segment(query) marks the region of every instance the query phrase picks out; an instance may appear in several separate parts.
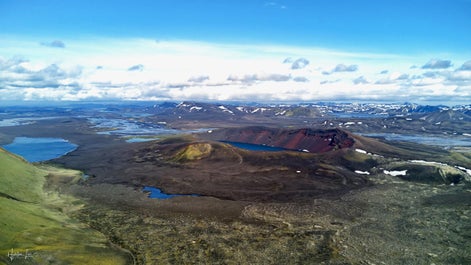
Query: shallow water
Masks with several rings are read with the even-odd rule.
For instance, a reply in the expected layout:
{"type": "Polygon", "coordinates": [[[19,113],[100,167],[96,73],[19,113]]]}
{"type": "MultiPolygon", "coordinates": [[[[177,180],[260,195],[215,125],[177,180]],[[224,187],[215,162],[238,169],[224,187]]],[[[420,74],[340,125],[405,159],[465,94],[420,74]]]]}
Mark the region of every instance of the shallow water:
{"type": "Polygon", "coordinates": [[[16,137],[12,143],[2,146],[2,147],[8,151],[21,156],[30,162],[36,162],[50,160],[64,155],[76,149],[78,146],[68,141],[61,138],[40,138],[20,137],[16,137]]]}
{"type": "Polygon", "coordinates": [[[366,133],[361,135],[369,137],[379,138],[383,138],[389,141],[402,141],[411,142],[429,145],[440,146],[471,146],[471,137],[451,137],[453,136],[448,137],[432,136],[414,135],[410,135],[390,133],[366,133]]]}
{"type": "Polygon", "coordinates": [[[23,117],[21,118],[12,118],[0,120],[0,127],[10,127],[14,126],[27,125],[35,123],[37,121],[41,120],[45,120],[54,119],[58,117],[23,117]]]}
{"type": "Polygon", "coordinates": [[[170,134],[174,134],[180,132],[173,129],[169,129],[165,127],[158,124],[149,123],[137,121],[133,121],[122,119],[96,118],[89,118],[88,120],[93,124],[95,128],[103,129],[98,134],[104,134],[125,136],[140,135],[147,135],[170,134]]]}
{"type": "Polygon", "coordinates": [[[179,196],[190,196],[195,197],[200,195],[194,194],[169,194],[162,192],[159,188],[148,186],[146,186],[141,190],[145,192],[150,192],[148,197],[150,198],[163,199],[168,199],[179,196]]]}

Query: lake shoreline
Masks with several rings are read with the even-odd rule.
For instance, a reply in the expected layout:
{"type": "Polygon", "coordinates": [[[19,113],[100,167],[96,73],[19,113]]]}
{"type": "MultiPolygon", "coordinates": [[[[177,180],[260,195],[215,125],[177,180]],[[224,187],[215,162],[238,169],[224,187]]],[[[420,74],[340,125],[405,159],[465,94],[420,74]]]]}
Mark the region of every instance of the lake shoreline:
{"type": "Polygon", "coordinates": [[[15,137],[13,141],[9,144],[1,146],[6,150],[22,157],[31,163],[36,162],[41,162],[50,160],[58,158],[68,154],[68,153],[72,152],[78,148],[78,145],[74,144],[69,141],[62,138],[44,137],[15,137]]]}

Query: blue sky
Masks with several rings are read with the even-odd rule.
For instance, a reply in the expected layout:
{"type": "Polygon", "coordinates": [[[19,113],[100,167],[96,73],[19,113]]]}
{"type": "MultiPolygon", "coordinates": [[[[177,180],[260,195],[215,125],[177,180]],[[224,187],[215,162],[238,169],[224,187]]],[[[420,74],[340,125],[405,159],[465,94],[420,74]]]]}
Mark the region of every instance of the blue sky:
{"type": "Polygon", "coordinates": [[[92,100],[96,99],[157,100],[247,100],[252,99],[284,101],[353,100],[452,101],[471,101],[471,0],[421,0],[399,1],[342,0],[336,1],[211,1],[207,0],[123,1],[0,0],[0,98],[11,100],[92,100]]]}

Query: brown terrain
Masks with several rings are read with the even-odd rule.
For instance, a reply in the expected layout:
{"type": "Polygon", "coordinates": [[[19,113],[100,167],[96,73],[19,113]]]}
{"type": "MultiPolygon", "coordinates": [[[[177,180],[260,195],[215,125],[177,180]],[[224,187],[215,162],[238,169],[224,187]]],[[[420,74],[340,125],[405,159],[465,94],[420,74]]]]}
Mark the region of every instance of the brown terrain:
{"type": "Polygon", "coordinates": [[[410,164],[407,160],[420,159],[458,165],[471,168],[471,159],[466,152],[458,153],[422,145],[398,143],[393,145],[374,139],[359,136],[340,129],[289,128],[285,129],[256,126],[215,130],[199,134],[164,137],[159,140],[140,143],[127,143],[115,136],[96,134],[83,119],[63,119],[44,121],[25,126],[7,127],[1,129],[3,140],[15,135],[35,137],[42,136],[62,137],[80,145],[78,149],[52,162],[70,168],[83,170],[90,177],[77,185],[61,187],[62,192],[72,194],[85,201],[84,207],[73,216],[105,234],[111,242],[130,251],[135,258],[133,264],[374,264],[465,264],[471,261],[471,251],[465,243],[469,241],[469,208],[470,202],[469,187],[462,182],[462,176],[445,166],[410,164]],[[242,150],[223,141],[240,142],[282,147],[289,150],[275,152],[242,150]],[[170,194],[197,194],[201,196],[181,196],[166,200],[151,199],[141,190],[145,186],[155,186],[170,194]],[[394,177],[383,173],[383,169],[412,171],[413,175],[394,177]],[[459,175],[456,187],[448,185],[459,175]],[[369,171],[370,175],[356,173],[369,171]]]}
{"type": "Polygon", "coordinates": [[[204,139],[209,134],[170,138],[160,141],[122,145],[103,149],[98,152],[88,152],[80,149],[56,161],[68,167],[81,169],[91,176],[89,184],[105,183],[122,184],[134,187],[151,186],[159,187],[168,193],[181,194],[195,194],[239,201],[283,201],[290,202],[322,196],[338,196],[352,189],[360,188],[368,185],[368,179],[353,172],[357,169],[365,170],[375,165],[374,161],[353,150],[355,140],[346,132],[339,130],[316,131],[310,129],[288,130],[280,130],[258,127],[215,131],[209,135],[215,140],[204,139]],[[295,150],[305,151],[256,152],[240,149],[228,144],[216,140],[225,140],[270,145],[295,150]]]}
{"type": "Polygon", "coordinates": [[[429,186],[423,180],[433,178],[449,184],[440,168],[428,165],[409,165],[401,160],[418,158],[453,162],[449,152],[417,145],[394,146],[372,139],[358,136],[342,130],[288,129],[284,130],[261,127],[247,127],[217,130],[197,135],[173,137],[158,141],[121,145],[112,145],[97,152],[80,149],[56,161],[70,167],[82,169],[92,177],[82,186],[74,187],[71,192],[92,202],[77,217],[109,236],[116,243],[135,253],[138,263],[149,264],[195,263],[200,264],[369,264],[390,261],[396,264],[444,263],[459,264],[470,261],[469,248],[460,249],[469,232],[464,232],[469,226],[466,215],[470,197],[466,191],[466,186],[459,186],[454,192],[448,189],[449,185],[429,186]],[[270,145],[311,152],[290,151],[266,152],[239,149],[220,140],[270,145]],[[140,190],[145,186],[155,186],[170,194],[200,194],[200,197],[178,197],[168,200],[146,199],[140,190]],[[382,174],[382,167],[393,170],[412,170],[416,175],[406,175],[403,179],[382,174]],[[443,250],[439,240],[445,236],[451,250],[443,250]],[[371,172],[376,177],[355,173],[356,170],[371,172]],[[442,219],[450,220],[448,224],[440,223],[442,219]],[[358,148],[372,153],[357,152],[358,148]]]}

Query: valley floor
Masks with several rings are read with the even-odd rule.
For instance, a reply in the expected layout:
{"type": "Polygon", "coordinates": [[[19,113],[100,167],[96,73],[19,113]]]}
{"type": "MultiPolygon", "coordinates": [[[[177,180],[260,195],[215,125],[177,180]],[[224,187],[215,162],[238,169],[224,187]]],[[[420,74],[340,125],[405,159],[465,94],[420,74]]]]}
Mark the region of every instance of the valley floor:
{"type": "MultiPolygon", "coordinates": [[[[374,186],[351,192],[337,199],[317,199],[304,203],[239,203],[208,198],[175,198],[167,201],[147,200],[138,192],[128,188],[122,187],[110,192],[124,194],[121,202],[97,203],[89,204],[77,217],[104,233],[115,243],[132,251],[141,264],[467,264],[471,262],[471,248],[469,243],[471,239],[471,191],[469,186],[430,185],[407,182],[391,176],[377,175],[370,178],[375,182],[374,186]],[[226,210],[224,214],[208,211],[212,207],[226,210]],[[130,199],[134,200],[134,205],[121,204],[130,199]],[[184,211],[190,207],[201,211],[184,211]]],[[[87,192],[87,196],[98,196],[92,188],[87,192]]]]}

